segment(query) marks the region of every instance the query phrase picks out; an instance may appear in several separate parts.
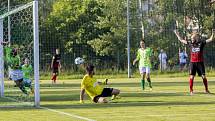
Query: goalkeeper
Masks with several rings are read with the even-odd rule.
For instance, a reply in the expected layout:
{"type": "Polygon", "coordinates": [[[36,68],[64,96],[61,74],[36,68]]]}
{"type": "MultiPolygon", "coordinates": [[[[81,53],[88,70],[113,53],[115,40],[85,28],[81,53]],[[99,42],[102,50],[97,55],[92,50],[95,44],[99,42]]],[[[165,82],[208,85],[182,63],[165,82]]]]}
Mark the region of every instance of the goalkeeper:
{"type": "Polygon", "coordinates": [[[93,77],[94,73],[94,66],[90,65],[86,67],[86,71],[87,73],[84,77],[81,83],[80,99],[80,103],[83,103],[83,100],[85,92],[86,90],[86,92],[95,103],[108,103],[108,100],[104,97],[108,97],[112,96],[112,100],[116,98],[116,97],[120,92],[120,90],[111,88],[104,88],[104,84],[105,86],[107,83],[107,79],[103,82],[99,82],[93,77]]]}
{"type": "Polygon", "coordinates": [[[19,87],[21,91],[25,94],[27,94],[27,91],[24,86],[22,82],[23,80],[23,73],[21,69],[20,55],[19,57],[18,53],[18,49],[16,48],[12,48],[8,46],[9,44],[9,42],[4,42],[1,44],[5,45],[5,49],[4,47],[6,53],[6,57],[5,59],[9,67],[9,78],[15,82],[17,87],[19,87]]]}

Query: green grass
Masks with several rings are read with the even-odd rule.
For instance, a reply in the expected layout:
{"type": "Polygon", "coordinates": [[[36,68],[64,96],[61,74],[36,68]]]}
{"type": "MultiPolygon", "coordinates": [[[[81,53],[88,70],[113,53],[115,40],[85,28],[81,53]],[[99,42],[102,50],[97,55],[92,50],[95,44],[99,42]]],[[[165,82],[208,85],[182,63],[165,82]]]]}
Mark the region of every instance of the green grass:
{"type": "MultiPolygon", "coordinates": [[[[178,77],[187,77],[188,73],[189,74],[188,70],[186,71],[179,71],[179,69],[176,69],[172,70],[167,70],[164,72],[160,72],[160,70],[153,70],[151,73],[151,75],[157,78],[162,77],[171,77],[169,78],[178,77]]],[[[127,78],[128,76],[126,71],[119,71],[107,69],[108,70],[100,71],[96,71],[96,77],[99,78],[127,78]]],[[[82,70],[82,71],[73,72],[69,71],[62,71],[59,75],[59,79],[64,80],[77,79],[81,79],[85,73],[86,72],[82,70]]],[[[43,80],[50,80],[52,75],[51,71],[49,72],[45,71],[47,72],[40,72],[40,79],[43,80]]],[[[212,68],[207,68],[206,72],[207,76],[211,77],[215,77],[215,70],[212,68]]],[[[133,68],[132,71],[132,78],[138,78],[139,76],[139,72],[137,68],[133,68]]]]}
{"type": "MultiPolygon", "coordinates": [[[[108,104],[95,104],[91,102],[87,96],[84,104],[79,104],[80,79],[65,80],[61,80],[55,85],[51,85],[51,81],[47,80],[41,80],[41,106],[59,111],[84,117],[100,121],[214,121],[215,117],[215,94],[204,94],[204,88],[202,82],[200,78],[196,78],[194,85],[194,90],[196,93],[192,96],[189,95],[188,90],[189,88],[188,77],[180,77],[168,78],[163,76],[158,78],[155,74],[152,78],[153,86],[153,91],[149,91],[147,87],[145,91],[142,91],[140,87],[139,78],[114,78],[110,80],[111,84],[111,87],[117,88],[121,90],[121,99],[118,99],[108,104]]],[[[20,103],[12,102],[9,100],[0,97],[0,121],[70,121],[79,121],[80,119],[73,117],[46,110],[47,109],[36,109],[27,105],[20,103]],[[4,106],[9,106],[10,104],[17,107],[1,107],[4,106]]],[[[215,92],[215,77],[208,77],[209,85],[211,92],[215,92]]],[[[14,95],[17,95],[17,91],[14,95]]],[[[12,93],[6,95],[12,95],[12,93]]]]}

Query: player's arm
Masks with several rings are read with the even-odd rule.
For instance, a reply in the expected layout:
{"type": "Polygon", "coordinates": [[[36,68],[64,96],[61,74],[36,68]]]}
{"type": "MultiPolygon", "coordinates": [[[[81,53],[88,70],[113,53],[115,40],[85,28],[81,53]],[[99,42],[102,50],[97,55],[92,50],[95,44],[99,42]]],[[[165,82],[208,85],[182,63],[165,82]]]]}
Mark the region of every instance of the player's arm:
{"type": "Polygon", "coordinates": [[[59,60],[59,69],[61,69],[62,65],[61,67],[61,62],[59,60]]]}
{"type": "Polygon", "coordinates": [[[206,42],[207,43],[212,42],[214,39],[213,40],[214,36],[214,30],[212,30],[212,35],[210,36],[211,37],[207,39],[206,42]]]}
{"type": "Polygon", "coordinates": [[[85,89],[81,89],[80,94],[80,103],[83,103],[85,91],[85,89]]]}
{"type": "Polygon", "coordinates": [[[55,57],[53,55],[51,65],[51,70],[53,67],[53,65],[55,57]]]}
{"type": "Polygon", "coordinates": [[[139,56],[139,52],[138,50],[137,56],[133,62],[133,65],[135,65],[138,60],[139,62],[140,54],[139,56]]]}
{"type": "Polygon", "coordinates": [[[187,41],[182,38],[179,34],[177,30],[174,30],[174,32],[177,37],[179,41],[185,44],[187,44],[187,41]]]}
{"type": "Polygon", "coordinates": [[[19,56],[18,57],[18,62],[19,60],[18,65],[15,66],[18,68],[21,66],[21,60],[19,56]]]}
{"type": "Polygon", "coordinates": [[[105,79],[105,80],[101,82],[99,81],[96,82],[100,85],[107,85],[108,79],[105,79]]]}
{"type": "Polygon", "coordinates": [[[135,65],[138,60],[137,58],[133,61],[133,65],[135,65]]]}

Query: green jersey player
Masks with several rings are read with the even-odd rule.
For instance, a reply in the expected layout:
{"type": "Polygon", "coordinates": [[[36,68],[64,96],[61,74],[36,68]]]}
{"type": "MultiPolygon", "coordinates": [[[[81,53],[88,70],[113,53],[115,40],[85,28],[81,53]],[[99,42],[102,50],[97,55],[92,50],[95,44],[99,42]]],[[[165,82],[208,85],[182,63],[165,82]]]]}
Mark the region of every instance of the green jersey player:
{"type": "Polygon", "coordinates": [[[24,63],[24,65],[22,65],[23,77],[23,85],[26,87],[30,88],[32,93],[34,93],[34,88],[33,90],[32,84],[31,77],[33,70],[32,66],[31,66],[28,58],[25,58],[24,63]]]}
{"type": "Polygon", "coordinates": [[[6,57],[5,59],[9,67],[9,78],[15,82],[17,87],[19,87],[22,92],[26,94],[27,94],[27,92],[22,82],[23,80],[23,73],[21,69],[21,66],[20,57],[18,53],[18,49],[16,48],[12,48],[8,46],[9,42],[5,42],[1,43],[1,44],[5,45],[4,50],[5,48],[6,57]]]}
{"type": "Polygon", "coordinates": [[[144,91],[145,87],[145,75],[148,82],[150,89],[151,90],[152,90],[152,86],[150,76],[151,60],[152,53],[152,49],[148,47],[145,47],[145,42],[146,41],[142,40],[140,42],[140,47],[137,52],[137,56],[135,60],[134,59],[133,64],[134,66],[136,62],[139,61],[139,69],[141,76],[141,86],[144,91]]]}

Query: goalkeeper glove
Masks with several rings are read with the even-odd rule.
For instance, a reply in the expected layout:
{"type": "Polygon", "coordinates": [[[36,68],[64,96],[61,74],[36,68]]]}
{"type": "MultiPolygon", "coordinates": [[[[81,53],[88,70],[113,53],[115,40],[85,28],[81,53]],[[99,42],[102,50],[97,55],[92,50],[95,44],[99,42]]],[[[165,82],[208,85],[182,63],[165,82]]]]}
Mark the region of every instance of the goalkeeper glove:
{"type": "Polygon", "coordinates": [[[103,82],[104,85],[107,85],[108,79],[105,79],[103,82]]]}
{"type": "Polygon", "coordinates": [[[83,104],[85,102],[82,100],[80,100],[80,103],[83,104]]]}

